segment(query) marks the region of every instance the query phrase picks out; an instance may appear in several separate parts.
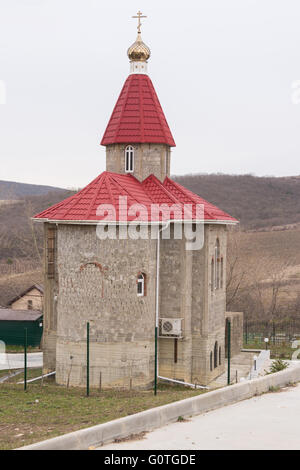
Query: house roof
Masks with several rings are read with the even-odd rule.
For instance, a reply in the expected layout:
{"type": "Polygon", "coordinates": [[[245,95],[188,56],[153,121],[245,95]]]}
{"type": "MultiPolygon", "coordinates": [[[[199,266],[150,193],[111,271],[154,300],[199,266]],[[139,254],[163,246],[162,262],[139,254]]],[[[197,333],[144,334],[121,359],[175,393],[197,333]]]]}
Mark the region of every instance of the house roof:
{"type": "Polygon", "coordinates": [[[24,296],[29,292],[34,289],[37,289],[42,295],[44,292],[44,290],[42,285],[38,284],[34,284],[22,291],[16,296],[7,303],[8,307],[10,305],[24,296]]]}
{"type": "Polygon", "coordinates": [[[152,209],[158,204],[165,204],[167,208],[175,205],[180,208],[183,215],[183,206],[188,204],[186,219],[191,220],[203,220],[207,222],[236,223],[236,219],[203,199],[167,177],[162,184],[154,175],[148,176],[142,183],[130,174],[119,174],[105,171],[88,185],[76,194],[36,215],[35,219],[58,221],[83,222],[104,221],[129,222],[135,220],[139,215],[139,220],[146,222],[158,222],[162,220],[182,220],[183,218],[174,213],[164,215],[152,209]],[[200,216],[196,211],[199,204],[203,206],[204,214],[200,216]],[[138,214],[132,205],[139,204],[138,214]],[[111,206],[115,211],[109,211],[111,206]],[[132,206],[132,210],[127,209],[132,206]]]}
{"type": "Polygon", "coordinates": [[[166,144],[170,146],[175,146],[175,143],[151,80],[149,76],[144,74],[131,74],[125,82],[111,116],[100,145],[106,145],[118,143],[155,143],[166,144]]]}
{"type": "Polygon", "coordinates": [[[0,312],[0,321],[35,321],[39,319],[43,316],[43,313],[39,311],[33,310],[23,310],[3,309],[1,307],[0,312]]]}

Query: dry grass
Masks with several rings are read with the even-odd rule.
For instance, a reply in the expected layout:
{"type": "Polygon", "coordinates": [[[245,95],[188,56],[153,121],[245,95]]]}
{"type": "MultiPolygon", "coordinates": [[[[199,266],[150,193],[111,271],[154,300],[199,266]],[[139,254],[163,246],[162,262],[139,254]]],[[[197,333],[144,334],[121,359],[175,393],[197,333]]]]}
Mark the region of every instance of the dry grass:
{"type": "Polygon", "coordinates": [[[0,385],[0,449],[12,449],[59,435],[133,414],[151,408],[194,396],[205,392],[198,390],[190,389],[179,386],[172,386],[160,385],[157,396],[154,396],[153,391],[106,391],[92,390],[89,399],[85,395],[85,390],[81,388],[66,388],[47,381],[43,386],[33,383],[28,385],[28,390],[24,392],[23,385],[5,384],[0,385]]]}

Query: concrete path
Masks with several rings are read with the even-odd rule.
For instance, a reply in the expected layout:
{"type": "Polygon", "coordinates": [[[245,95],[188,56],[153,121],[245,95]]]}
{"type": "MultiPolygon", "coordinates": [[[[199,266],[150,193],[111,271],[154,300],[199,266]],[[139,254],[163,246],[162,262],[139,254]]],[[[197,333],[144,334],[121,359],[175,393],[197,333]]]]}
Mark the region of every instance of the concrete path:
{"type": "MultiPolygon", "coordinates": [[[[20,369],[24,367],[24,353],[6,353],[8,354],[2,353],[4,354],[0,354],[0,370],[13,369],[20,369]]],[[[35,368],[42,367],[43,363],[43,352],[37,353],[27,353],[27,366],[31,368],[35,368]]]]}
{"type": "Polygon", "coordinates": [[[300,348],[298,349],[297,350],[293,352],[292,356],[292,360],[297,360],[298,357],[300,353],[300,348]]]}
{"type": "MultiPolygon", "coordinates": [[[[231,374],[230,381],[232,384],[238,382],[243,378],[246,379],[253,365],[253,358],[256,353],[248,352],[240,352],[240,353],[232,357],[231,362],[231,374]]],[[[214,388],[227,385],[228,376],[227,375],[227,370],[228,364],[226,358],[225,365],[225,372],[214,380],[213,382],[209,384],[210,388],[214,388]]]]}
{"type": "Polygon", "coordinates": [[[101,447],[97,450],[149,449],[180,450],[207,450],[269,449],[273,450],[280,449],[300,450],[300,400],[300,384],[295,387],[288,387],[276,392],[264,394],[193,418],[187,421],[170,424],[145,435],[144,439],[133,441],[128,441],[117,444],[112,444],[101,447]]]}

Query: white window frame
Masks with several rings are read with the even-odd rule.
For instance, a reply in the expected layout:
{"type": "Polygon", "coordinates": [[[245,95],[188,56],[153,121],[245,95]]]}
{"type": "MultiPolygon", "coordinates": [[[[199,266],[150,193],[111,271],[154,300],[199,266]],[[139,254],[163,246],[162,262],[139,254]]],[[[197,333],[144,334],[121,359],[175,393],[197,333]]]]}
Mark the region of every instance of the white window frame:
{"type": "Polygon", "coordinates": [[[128,173],[133,173],[134,171],[134,147],[130,145],[128,145],[125,149],[125,172],[128,173]]]}
{"type": "Polygon", "coordinates": [[[145,277],[141,272],[138,276],[137,281],[137,296],[141,297],[145,295],[145,277]],[[141,292],[139,292],[139,287],[141,284],[141,292]]]}

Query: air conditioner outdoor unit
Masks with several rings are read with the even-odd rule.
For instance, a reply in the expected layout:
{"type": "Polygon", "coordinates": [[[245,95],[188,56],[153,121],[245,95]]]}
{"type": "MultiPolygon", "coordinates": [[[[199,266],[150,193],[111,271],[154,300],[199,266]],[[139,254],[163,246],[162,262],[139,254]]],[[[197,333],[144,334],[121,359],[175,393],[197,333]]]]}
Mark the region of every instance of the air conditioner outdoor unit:
{"type": "Polygon", "coordinates": [[[182,319],[166,318],[161,318],[159,321],[159,336],[162,337],[177,337],[177,338],[182,336],[182,319]]]}

